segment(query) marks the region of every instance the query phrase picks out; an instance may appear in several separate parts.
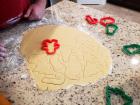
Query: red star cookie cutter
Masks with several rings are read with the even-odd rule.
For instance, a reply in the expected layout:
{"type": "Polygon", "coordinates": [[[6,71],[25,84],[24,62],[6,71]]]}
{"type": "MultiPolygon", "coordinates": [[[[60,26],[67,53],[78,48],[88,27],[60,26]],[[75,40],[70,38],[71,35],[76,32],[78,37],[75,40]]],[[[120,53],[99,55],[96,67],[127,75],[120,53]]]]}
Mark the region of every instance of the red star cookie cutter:
{"type": "Polygon", "coordinates": [[[49,55],[52,55],[56,53],[57,49],[59,49],[60,45],[58,42],[58,40],[54,39],[49,40],[51,39],[46,39],[42,41],[42,45],[41,49],[45,51],[47,51],[45,52],[49,55]],[[51,50],[50,52],[49,48],[49,44],[52,44],[50,43],[54,43],[53,46],[54,47],[52,52],[51,50]]]}
{"type": "Polygon", "coordinates": [[[106,27],[108,24],[114,24],[115,23],[115,19],[111,17],[104,17],[100,19],[100,24],[106,27]],[[109,21],[110,22],[105,22],[105,21],[109,21]]]}
{"type": "Polygon", "coordinates": [[[92,25],[96,25],[98,23],[98,19],[94,18],[93,19],[90,15],[86,15],[85,18],[85,19],[88,23],[92,25]]]}

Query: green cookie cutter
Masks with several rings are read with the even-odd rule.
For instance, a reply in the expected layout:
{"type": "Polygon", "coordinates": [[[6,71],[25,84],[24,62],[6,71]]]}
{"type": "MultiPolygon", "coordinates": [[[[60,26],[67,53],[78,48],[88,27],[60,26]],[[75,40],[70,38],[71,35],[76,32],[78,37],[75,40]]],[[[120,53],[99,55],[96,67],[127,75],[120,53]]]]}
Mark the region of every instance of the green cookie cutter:
{"type": "Polygon", "coordinates": [[[138,44],[132,44],[128,45],[124,45],[122,49],[122,51],[126,54],[130,56],[133,55],[140,54],[140,45],[138,44]],[[130,49],[136,49],[132,51],[130,49]]]}
{"type": "Polygon", "coordinates": [[[106,86],[106,105],[111,105],[111,94],[117,95],[122,96],[120,97],[124,100],[124,104],[122,105],[132,105],[133,104],[133,100],[132,97],[128,96],[124,91],[124,90],[120,88],[115,88],[117,87],[113,88],[109,86],[106,86]]]}
{"type": "Polygon", "coordinates": [[[109,36],[113,36],[116,32],[118,30],[118,26],[114,24],[108,24],[106,27],[106,34],[109,36]],[[115,29],[111,32],[110,33],[110,29],[108,28],[112,28],[115,29]]]}

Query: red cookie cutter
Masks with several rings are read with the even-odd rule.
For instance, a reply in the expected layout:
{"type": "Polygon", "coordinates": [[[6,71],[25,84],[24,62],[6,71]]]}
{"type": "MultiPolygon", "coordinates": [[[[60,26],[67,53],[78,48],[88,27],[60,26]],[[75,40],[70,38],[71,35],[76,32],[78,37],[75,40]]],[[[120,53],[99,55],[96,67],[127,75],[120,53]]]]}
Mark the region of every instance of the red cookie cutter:
{"type": "Polygon", "coordinates": [[[98,19],[94,18],[93,19],[90,15],[86,15],[85,18],[85,19],[88,23],[92,25],[96,25],[98,23],[98,19]]]}
{"type": "Polygon", "coordinates": [[[50,40],[51,39],[46,39],[42,41],[42,45],[41,49],[45,51],[47,51],[45,52],[49,55],[55,54],[57,49],[60,47],[60,43],[59,45],[58,40],[54,39],[50,40]],[[50,51],[48,47],[49,45],[50,44],[53,43],[55,44],[53,45],[54,47],[53,51],[50,51]]]}
{"type": "Polygon", "coordinates": [[[104,17],[100,19],[100,24],[106,27],[108,24],[114,24],[115,23],[115,19],[111,17],[104,17]],[[109,22],[104,22],[108,20],[109,20],[109,22]]]}

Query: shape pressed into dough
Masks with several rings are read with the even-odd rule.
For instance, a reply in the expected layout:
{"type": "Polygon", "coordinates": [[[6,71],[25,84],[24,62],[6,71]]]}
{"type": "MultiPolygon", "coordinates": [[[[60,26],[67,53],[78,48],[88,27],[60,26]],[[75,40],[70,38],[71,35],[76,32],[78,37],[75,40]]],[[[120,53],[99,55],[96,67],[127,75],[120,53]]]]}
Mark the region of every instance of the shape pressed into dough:
{"type": "Polygon", "coordinates": [[[24,32],[24,36],[21,45],[20,49],[21,53],[25,58],[27,62],[27,66],[31,75],[31,76],[35,81],[40,90],[55,90],[59,89],[66,88],[75,84],[80,85],[84,85],[92,82],[93,83],[97,81],[99,79],[108,74],[108,73],[111,68],[112,61],[110,53],[110,51],[100,43],[93,37],[83,32],[79,31],[76,29],[70,27],[53,25],[44,25],[24,32]],[[41,42],[45,39],[57,39],[60,45],[60,47],[56,52],[54,55],[47,55],[45,51],[41,50],[41,42]]]}

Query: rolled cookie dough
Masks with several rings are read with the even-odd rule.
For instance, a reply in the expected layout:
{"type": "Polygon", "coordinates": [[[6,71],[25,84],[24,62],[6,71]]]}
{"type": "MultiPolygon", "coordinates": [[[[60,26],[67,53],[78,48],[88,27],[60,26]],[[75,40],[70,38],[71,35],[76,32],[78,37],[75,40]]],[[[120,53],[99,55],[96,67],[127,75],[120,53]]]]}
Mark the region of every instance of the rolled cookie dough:
{"type": "Polygon", "coordinates": [[[24,34],[20,49],[22,54],[25,58],[27,62],[27,66],[30,72],[31,76],[36,82],[37,86],[42,90],[55,90],[63,88],[66,88],[75,84],[82,85],[84,85],[92,82],[93,83],[104,76],[109,72],[111,66],[112,60],[111,58],[110,51],[100,43],[94,38],[87,34],[76,29],[68,27],[53,25],[45,25],[26,31],[24,34]],[[60,47],[56,52],[54,55],[47,55],[45,51],[41,50],[41,42],[45,39],[57,39],[60,45],[60,47]]]}

